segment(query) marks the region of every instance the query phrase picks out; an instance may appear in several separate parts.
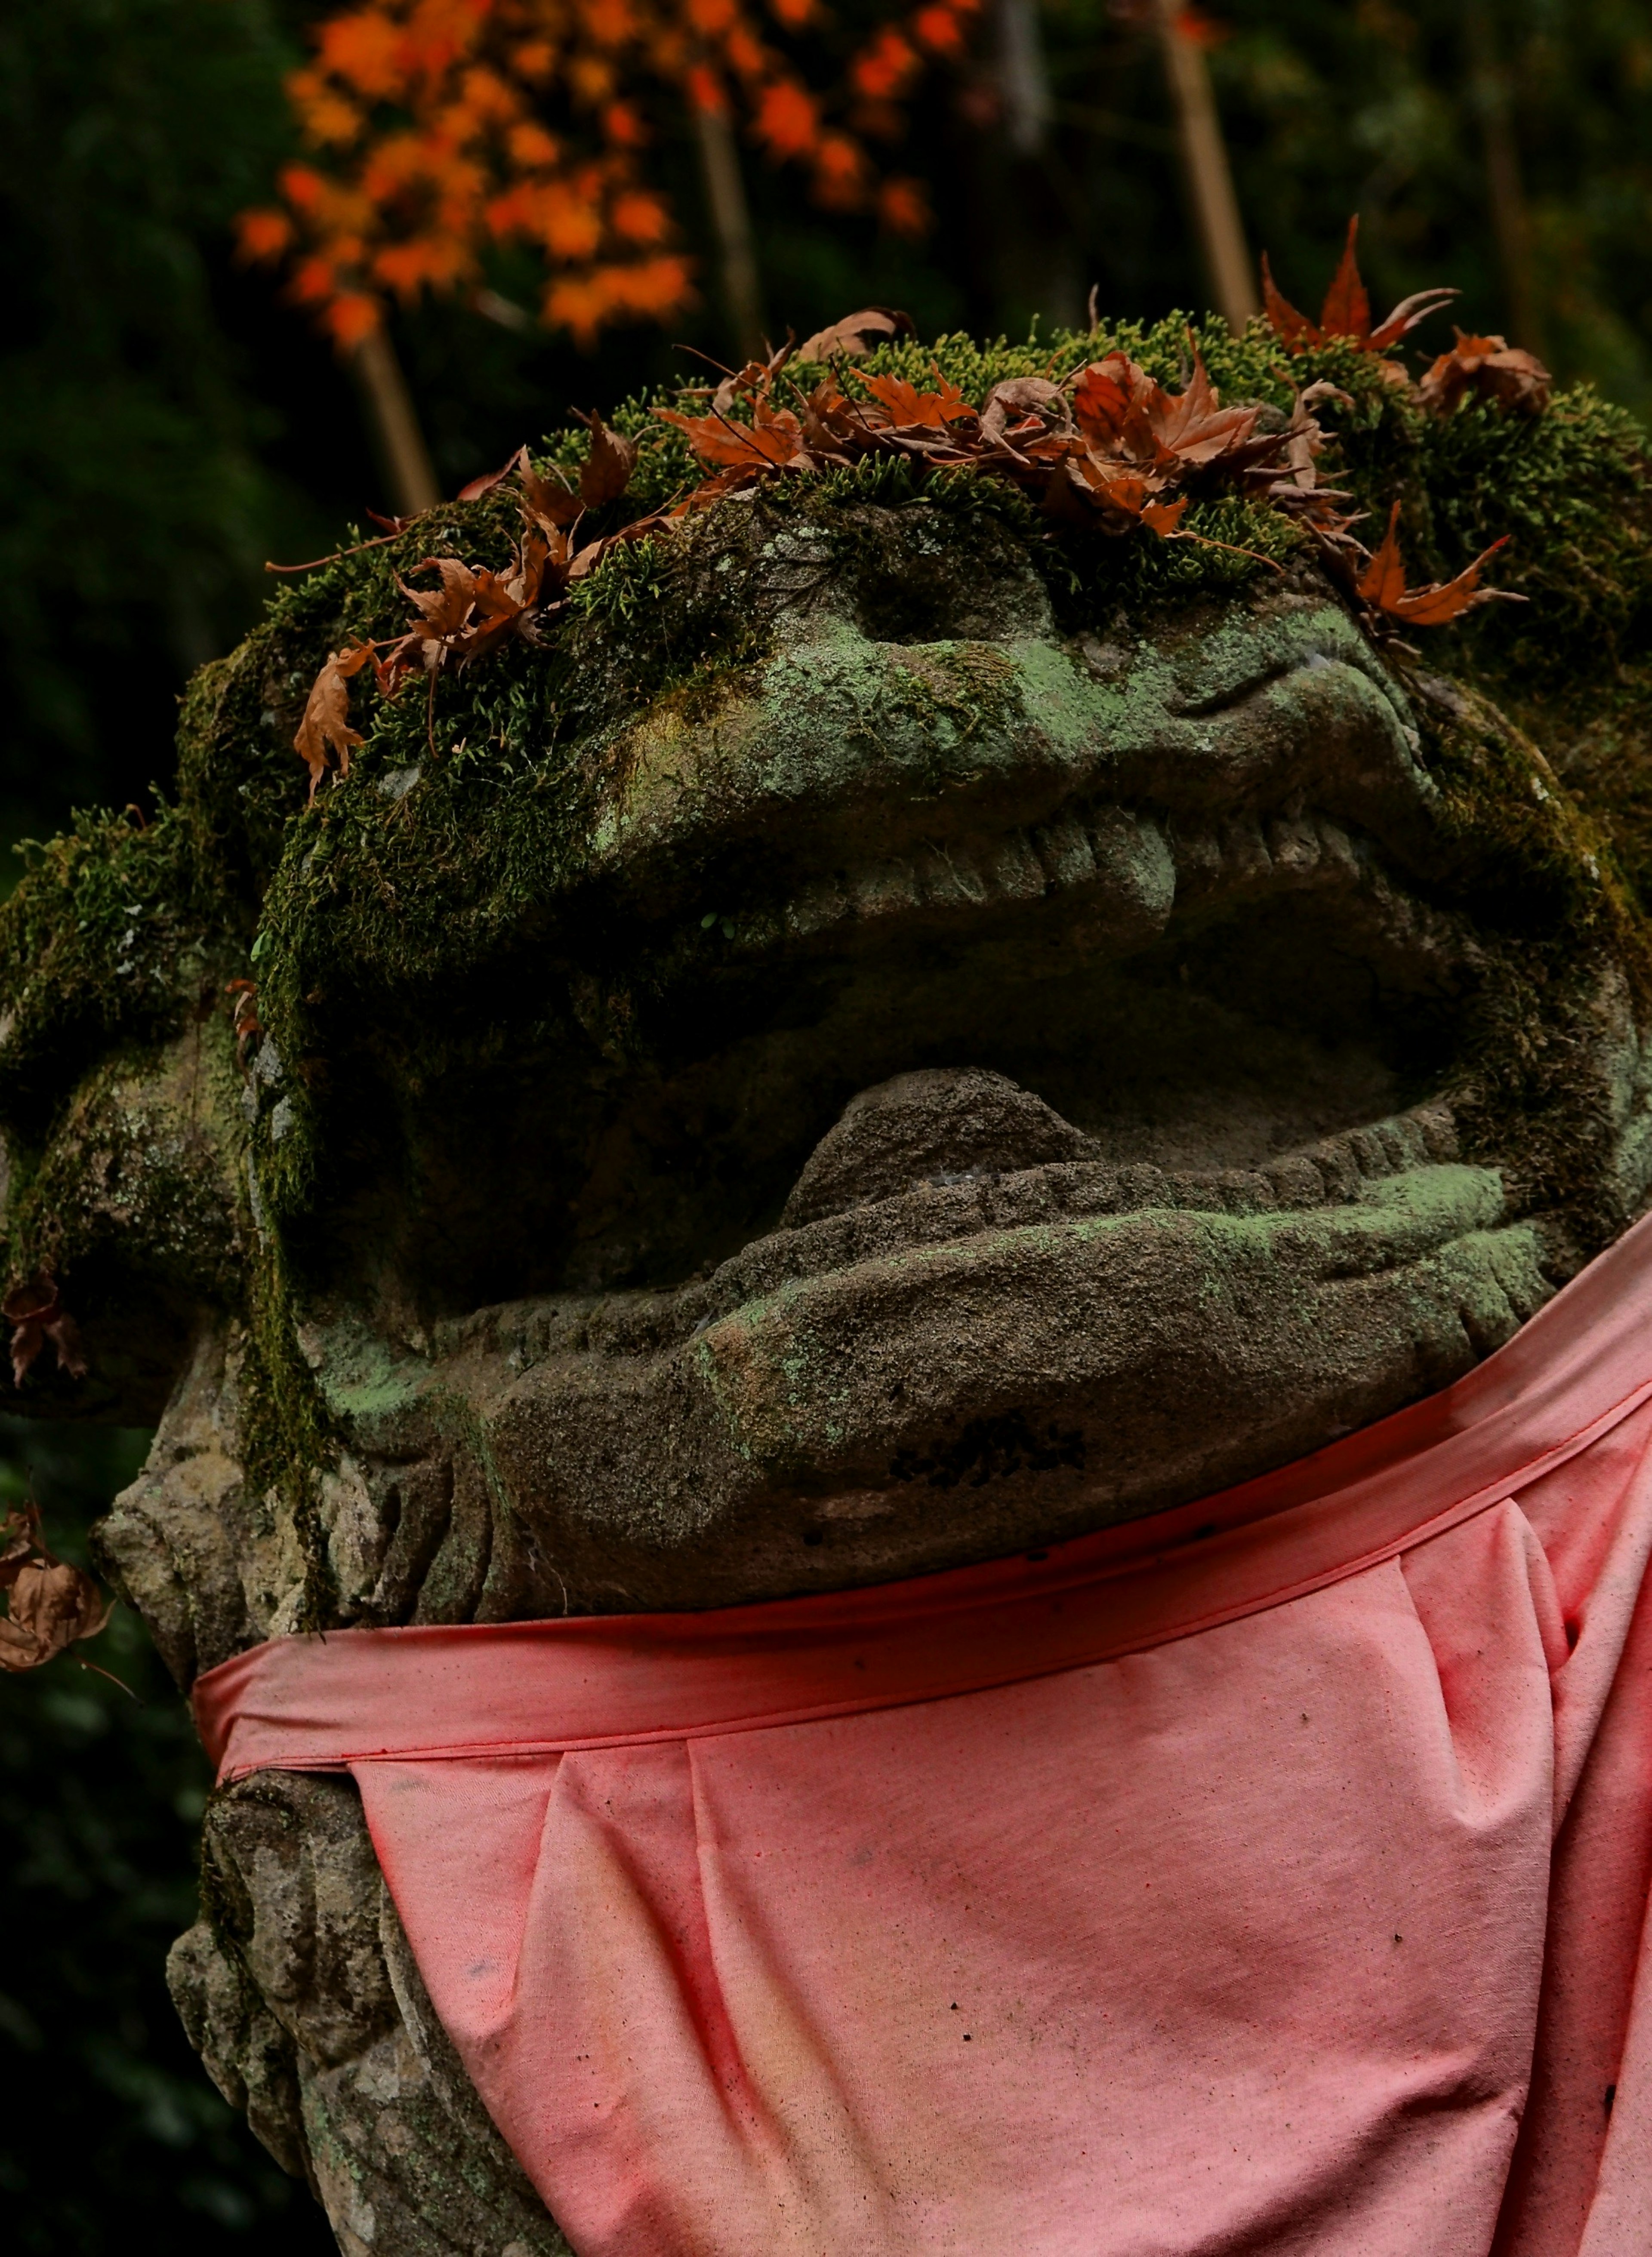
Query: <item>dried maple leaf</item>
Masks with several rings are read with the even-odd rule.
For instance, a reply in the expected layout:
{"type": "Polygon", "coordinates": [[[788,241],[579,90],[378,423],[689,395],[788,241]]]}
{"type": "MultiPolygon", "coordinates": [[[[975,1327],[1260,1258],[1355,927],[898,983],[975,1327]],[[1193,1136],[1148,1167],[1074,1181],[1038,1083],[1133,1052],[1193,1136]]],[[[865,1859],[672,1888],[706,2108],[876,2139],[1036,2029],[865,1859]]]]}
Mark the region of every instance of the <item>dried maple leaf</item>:
{"type": "Polygon", "coordinates": [[[1189,384],[1181,394],[1169,392],[1120,350],[1082,370],[1075,384],[1072,406],[1079,435],[1065,456],[1066,479],[1070,490],[1102,510],[1106,530],[1124,531],[1136,520],[1161,533],[1175,530],[1160,509],[1151,520],[1145,513],[1170,487],[1201,473],[1238,478],[1267,467],[1281,468],[1291,435],[1287,431],[1258,434],[1258,407],[1224,408],[1195,346],[1189,384]]]}
{"type": "Polygon", "coordinates": [[[1451,582],[1408,590],[1397,532],[1401,505],[1394,503],[1384,541],[1356,583],[1356,594],[1371,608],[1408,625],[1423,626],[1445,624],[1478,605],[1494,600],[1525,601],[1514,591],[1484,589],[1479,585],[1480,573],[1489,559],[1507,544],[1507,535],[1494,542],[1451,582]]]}
{"type": "Polygon", "coordinates": [[[976,411],[963,393],[935,366],[935,389],[921,391],[907,379],[893,376],[855,373],[854,379],[869,394],[876,411],[869,420],[869,428],[902,447],[927,452],[933,451],[933,440],[938,436],[950,447],[957,444],[952,426],[967,426],[971,435],[978,421],[976,411]]]}
{"type": "Polygon", "coordinates": [[[549,526],[561,527],[572,524],[583,509],[596,509],[623,494],[636,463],[637,443],[610,428],[599,414],[574,411],[592,434],[586,461],[580,467],[577,493],[558,471],[547,478],[534,471],[526,445],[519,447],[499,470],[472,480],[461,489],[456,499],[466,502],[482,499],[516,472],[530,513],[549,526]]]}
{"type": "MultiPolygon", "coordinates": [[[[1333,337],[1353,341],[1365,351],[1381,357],[1423,321],[1460,294],[1452,288],[1437,288],[1416,293],[1401,301],[1380,323],[1373,327],[1369,298],[1358,267],[1356,247],[1359,222],[1357,215],[1350,220],[1343,255],[1324,300],[1317,324],[1286,301],[1274,282],[1266,252],[1260,259],[1265,314],[1275,333],[1290,350],[1297,351],[1321,345],[1333,337]]],[[[1399,364],[1384,363],[1387,371],[1400,378],[1405,373],[1399,364]]]]}
{"type": "Polygon", "coordinates": [[[32,1503],[0,1521],[0,1587],[8,1592],[9,1613],[0,1618],[0,1668],[14,1673],[41,1666],[74,1643],[98,1634],[107,1624],[114,1607],[84,1571],[57,1560],[44,1544],[39,1508],[32,1503]]]}
{"type": "Polygon", "coordinates": [[[800,420],[791,410],[775,410],[764,396],[752,400],[752,419],[750,424],[736,421],[731,414],[715,407],[710,414],[697,418],[678,410],[657,407],[655,414],[683,430],[695,455],[714,467],[759,471],[788,467],[810,468],[800,420]]]}
{"type": "Polygon", "coordinates": [[[980,434],[985,449],[1002,450],[1017,463],[1057,460],[1065,450],[1073,428],[1070,402],[1063,388],[1048,379],[1033,377],[1004,380],[992,390],[980,414],[980,434]]]}
{"type": "Polygon", "coordinates": [[[1508,347],[1502,336],[1469,336],[1456,329],[1454,349],[1437,357],[1417,387],[1418,403],[1435,413],[1449,414],[1470,394],[1494,400],[1502,409],[1536,414],[1548,403],[1552,380],[1550,371],[1529,351],[1508,347]]]}
{"type": "Polygon", "coordinates": [[[637,461],[638,443],[609,428],[597,413],[582,417],[591,435],[589,453],[579,473],[579,492],[585,507],[595,510],[620,497],[625,492],[637,461]]]}
{"type": "Polygon", "coordinates": [[[575,525],[587,506],[581,494],[567,485],[558,473],[544,478],[529,464],[524,449],[519,473],[524,523],[549,537],[575,525]]]}
{"type": "Polygon", "coordinates": [[[843,357],[862,358],[880,345],[900,336],[915,337],[917,330],[911,316],[903,311],[884,308],[867,308],[845,316],[809,336],[795,349],[793,357],[802,363],[822,363],[843,357]]]}
{"type": "Polygon", "coordinates": [[[49,1272],[41,1270],[25,1284],[14,1289],[0,1305],[0,1311],[12,1327],[11,1351],[15,1383],[19,1386],[48,1341],[61,1371],[75,1379],[84,1378],[88,1368],[74,1322],[62,1305],[57,1285],[49,1272]]]}
{"type": "Polygon", "coordinates": [[[547,532],[531,531],[519,544],[512,565],[501,574],[449,557],[428,557],[413,569],[436,572],[439,584],[432,590],[417,589],[400,580],[397,584],[420,616],[413,626],[391,645],[378,665],[379,679],[387,694],[393,694],[402,675],[420,671],[431,679],[448,664],[464,664],[504,640],[537,602],[552,541],[566,546],[567,536],[553,526],[547,532]]]}
{"type": "MultiPolygon", "coordinates": [[[[1105,458],[1126,461],[1153,471],[1208,467],[1219,462],[1236,460],[1251,449],[1260,411],[1255,407],[1223,409],[1196,349],[1190,380],[1183,394],[1170,393],[1120,350],[1082,371],[1072,398],[1074,416],[1091,451],[1105,458]]],[[[1273,451],[1274,440],[1265,439],[1260,452],[1273,451]]]]}
{"type": "Polygon", "coordinates": [[[232,1029],[236,1041],[237,1065],[245,1072],[249,1052],[263,1032],[258,1013],[256,982],[242,977],[225,983],[225,994],[236,998],[232,1006],[232,1029]]]}
{"type": "Polygon", "coordinates": [[[1182,517],[1189,506],[1189,497],[1183,496],[1173,502],[1146,501],[1141,506],[1140,514],[1143,524],[1161,538],[1168,538],[1177,533],[1182,517]]]}
{"type": "Polygon", "coordinates": [[[517,449],[500,469],[494,472],[482,475],[471,480],[460,489],[455,498],[459,502],[469,502],[481,499],[501,485],[513,471],[528,467],[528,449],[525,444],[517,449]]]}
{"type": "Polygon", "coordinates": [[[338,775],[349,775],[351,751],[364,740],[349,725],[348,681],[375,657],[373,644],[364,642],[329,654],[312,688],[293,743],[310,773],[309,797],[312,801],[321,779],[328,770],[330,753],[336,756],[338,775]]]}

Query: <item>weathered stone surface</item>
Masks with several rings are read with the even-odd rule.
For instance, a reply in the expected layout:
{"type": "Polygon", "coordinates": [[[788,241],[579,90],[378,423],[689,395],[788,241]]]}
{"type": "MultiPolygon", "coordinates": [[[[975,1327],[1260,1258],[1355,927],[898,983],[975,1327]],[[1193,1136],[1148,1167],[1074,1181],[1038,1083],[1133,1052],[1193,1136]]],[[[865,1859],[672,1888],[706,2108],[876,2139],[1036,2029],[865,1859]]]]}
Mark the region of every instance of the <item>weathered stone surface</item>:
{"type": "Polygon", "coordinates": [[[284,2169],[306,2177],[327,2211],[345,2257],[567,2257],[568,2246],[481,2105],[433,2011],[377,1868],[357,1796],[347,1780],[279,1777],[245,1782],[215,1799],[207,1824],[205,1894],[212,1913],[173,1946],[167,1975],[181,2017],[214,2081],[284,2169]]]}

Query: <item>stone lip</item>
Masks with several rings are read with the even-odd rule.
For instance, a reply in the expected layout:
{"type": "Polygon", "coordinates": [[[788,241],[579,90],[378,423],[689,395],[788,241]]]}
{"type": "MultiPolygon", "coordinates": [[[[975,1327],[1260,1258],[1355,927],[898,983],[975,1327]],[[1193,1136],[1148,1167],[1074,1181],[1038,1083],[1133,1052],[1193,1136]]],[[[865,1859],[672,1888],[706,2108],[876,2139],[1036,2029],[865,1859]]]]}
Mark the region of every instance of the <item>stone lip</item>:
{"type": "Polygon", "coordinates": [[[648,716],[615,754],[593,821],[586,872],[616,887],[647,923],[674,915],[733,924],[737,945],[762,945],[876,907],[892,886],[914,902],[964,909],[1000,883],[1052,883],[1070,823],[1106,806],[1155,805],[1198,825],[1302,796],[1379,838],[1387,853],[1418,872],[1438,867],[1437,800],[1407,697],[1345,613],[1327,603],[1288,595],[1247,606],[1221,622],[1120,649],[1086,636],[1067,644],[1050,637],[908,645],[875,642],[851,631],[810,632],[807,622],[707,720],[687,720],[674,709],[648,716]],[[745,884],[752,895],[749,932],[738,895],[716,890],[725,880],[745,884]],[[1048,831],[1049,847],[1027,865],[1029,838],[1048,831]]]}
{"type": "MultiPolygon", "coordinates": [[[[338,1395],[365,1463],[463,1421],[487,1473],[489,1532],[462,1595],[445,1584],[439,1547],[457,1539],[453,1511],[415,1604],[415,1619],[490,1619],[538,1613],[709,1606],[920,1573],[1038,1544],[1182,1502],[1287,1461],[1461,1375],[1548,1298],[1539,1232],[1509,1220],[1495,1173],[1426,1156],[1426,1136],[1444,1150],[1450,1122],[1437,1110],[1280,1164],[1281,1188],[1316,1205],[1282,1205],[1274,1185],[1114,1179],[1105,1208],[1097,1163],[1070,1162],[900,1195],[775,1236],[669,1308],[660,1295],[516,1303],[441,1329],[430,1363],[407,1359],[393,1408],[338,1395]]],[[[406,1619],[383,1572],[361,1562],[353,1620],[406,1619]]]]}

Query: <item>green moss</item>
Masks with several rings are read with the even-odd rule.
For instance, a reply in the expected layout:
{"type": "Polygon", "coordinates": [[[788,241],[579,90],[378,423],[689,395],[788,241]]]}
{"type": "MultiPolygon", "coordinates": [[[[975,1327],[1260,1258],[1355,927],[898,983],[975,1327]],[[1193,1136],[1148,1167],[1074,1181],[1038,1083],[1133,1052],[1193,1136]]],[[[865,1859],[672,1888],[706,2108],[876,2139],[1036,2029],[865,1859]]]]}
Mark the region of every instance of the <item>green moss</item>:
{"type": "Polygon", "coordinates": [[[25,844],[26,873],[0,911],[0,1005],[5,1015],[0,1052],[0,1118],[36,1143],[67,1087],[113,1043],[162,1039],[178,1027],[208,969],[210,949],[188,831],[173,810],[164,807],[147,828],[102,812],[78,813],[67,832],[45,845],[25,844]]]}
{"type": "Polygon", "coordinates": [[[256,1496],[274,1494],[285,1508],[304,1553],[304,1588],[295,1629],[322,1628],[337,1620],[337,1593],[320,1515],[320,1482],[323,1471],[338,1461],[338,1426],[298,1341],[294,1318],[295,1303],[283,1248],[275,1234],[262,1228],[257,1235],[258,1253],[247,1283],[245,1350],[240,1376],[238,1451],[250,1492],[256,1496]]]}

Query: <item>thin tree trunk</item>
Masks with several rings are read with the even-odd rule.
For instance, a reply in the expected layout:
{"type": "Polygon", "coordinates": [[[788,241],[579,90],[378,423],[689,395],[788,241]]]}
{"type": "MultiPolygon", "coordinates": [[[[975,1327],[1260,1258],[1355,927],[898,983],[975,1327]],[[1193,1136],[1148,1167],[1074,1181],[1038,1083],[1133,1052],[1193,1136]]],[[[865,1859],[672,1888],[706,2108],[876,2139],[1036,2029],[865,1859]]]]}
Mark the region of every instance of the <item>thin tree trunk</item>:
{"type": "Polygon", "coordinates": [[[717,241],[721,291],[738,359],[763,356],[765,327],[749,209],[735,139],[726,111],[691,103],[707,204],[717,241]]]}
{"type": "Polygon", "coordinates": [[[1540,355],[1543,352],[1543,324],[1537,303],[1529,219],[1511,110],[1507,78],[1498,56],[1493,20],[1484,0],[1467,0],[1465,15],[1472,96],[1481,124],[1491,216],[1502,272],[1509,322],[1515,343],[1540,355]]]}
{"type": "Polygon", "coordinates": [[[1035,0],[1000,0],[997,11],[999,80],[1005,138],[1011,152],[1018,159],[1034,158],[1043,151],[1054,112],[1035,0]]]}
{"type": "Polygon", "coordinates": [[[1082,199],[1075,195],[1052,136],[1054,108],[1038,0],[996,0],[992,12],[995,46],[992,65],[998,113],[997,129],[973,186],[987,209],[979,235],[994,284],[993,322],[1014,323],[1032,312],[1061,327],[1076,327],[1084,297],[1076,252],[1083,225],[1082,199]]]}
{"type": "Polygon", "coordinates": [[[1166,71],[1175,114],[1188,187],[1214,302],[1236,336],[1260,308],[1204,50],[1183,26],[1183,0],[1158,0],[1158,24],[1166,71]]]}
{"type": "Polygon", "coordinates": [[[419,418],[399,359],[387,331],[381,326],[370,332],[355,349],[349,362],[370,428],[370,434],[388,486],[393,512],[399,516],[414,516],[438,505],[442,499],[419,418]]]}

